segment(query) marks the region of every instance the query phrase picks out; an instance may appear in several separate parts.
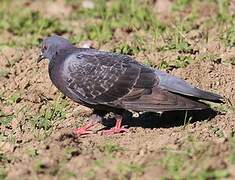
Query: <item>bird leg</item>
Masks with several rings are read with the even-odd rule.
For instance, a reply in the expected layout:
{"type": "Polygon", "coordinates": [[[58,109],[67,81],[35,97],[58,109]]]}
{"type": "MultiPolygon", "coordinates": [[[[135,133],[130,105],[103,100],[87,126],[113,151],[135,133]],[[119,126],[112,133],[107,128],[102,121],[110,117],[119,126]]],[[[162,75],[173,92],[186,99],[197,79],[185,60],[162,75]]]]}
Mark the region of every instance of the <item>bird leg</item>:
{"type": "Polygon", "coordinates": [[[129,130],[126,128],[123,127],[125,126],[121,126],[122,118],[122,116],[116,116],[116,123],[115,127],[112,128],[108,130],[105,130],[101,131],[101,135],[111,135],[124,132],[126,132],[129,130]]]}
{"type": "Polygon", "coordinates": [[[91,128],[95,125],[99,123],[101,121],[101,117],[99,115],[95,114],[93,114],[89,119],[87,123],[83,126],[79,128],[74,129],[73,132],[75,135],[80,136],[88,134],[90,134],[95,133],[89,129],[91,128]]]}

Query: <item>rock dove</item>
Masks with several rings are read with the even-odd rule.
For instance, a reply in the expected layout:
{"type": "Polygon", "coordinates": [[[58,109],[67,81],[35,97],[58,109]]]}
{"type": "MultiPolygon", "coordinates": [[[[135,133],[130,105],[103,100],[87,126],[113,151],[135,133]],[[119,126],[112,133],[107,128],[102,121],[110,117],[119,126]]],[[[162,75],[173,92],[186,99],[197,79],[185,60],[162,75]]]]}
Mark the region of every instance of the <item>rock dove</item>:
{"type": "Polygon", "coordinates": [[[90,120],[84,127],[78,128],[73,132],[78,135],[91,133],[90,128],[101,121],[102,112],[112,112],[116,114],[116,123],[115,127],[108,130],[103,131],[103,134],[113,134],[127,131],[121,125],[123,112],[127,110],[133,112],[158,112],[181,110],[200,110],[209,108],[209,106],[198,100],[204,100],[221,103],[223,98],[219,95],[199,89],[190,85],[186,81],[162,71],[148,67],[139,63],[134,59],[129,56],[87,48],[78,48],[73,45],[66,39],[60,36],[54,35],[43,40],[41,48],[41,54],[39,57],[38,62],[44,59],[49,59],[49,75],[52,82],[63,94],[78,103],[94,109],[94,113],[91,117],[90,120]]]}

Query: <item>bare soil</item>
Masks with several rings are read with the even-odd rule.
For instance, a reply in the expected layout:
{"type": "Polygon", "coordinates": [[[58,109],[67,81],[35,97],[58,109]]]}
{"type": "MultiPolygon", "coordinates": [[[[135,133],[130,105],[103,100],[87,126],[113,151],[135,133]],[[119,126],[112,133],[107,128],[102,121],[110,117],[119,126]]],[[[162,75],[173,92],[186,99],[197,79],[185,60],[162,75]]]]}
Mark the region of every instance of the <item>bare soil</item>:
{"type": "MultiPolygon", "coordinates": [[[[11,99],[12,95],[20,94],[13,104],[10,100],[0,102],[0,108],[5,117],[15,115],[14,120],[7,126],[0,126],[1,133],[0,150],[6,157],[7,162],[1,163],[6,171],[8,179],[128,179],[157,179],[161,177],[173,178],[161,160],[173,153],[182,154],[192,150],[191,165],[193,170],[197,171],[201,169],[226,169],[230,173],[229,178],[235,178],[235,165],[228,159],[233,149],[230,139],[235,131],[235,113],[233,108],[235,100],[235,67],[226,61],[231,57],[235,57],[234,49],[222,45],[214,33],[210,38],[209,43],[201,42],[197,44],[200,53],[194,55],[196,60],[185,67],[171,69],[167,72],[183,78],[192,84],[205,90],[213,91],[227,98],[226,103],[220,106],[212,104],[218,111],[211,110],[192,112],[171,112],[160,115],[147,114],[136,118],[129,118],[123,123],[129,126],[129,132],[110,136],[102,136],[95,134],[77,138],[72,135],[72,129],[82,124],[85,118],[89,117],[92,111],[71,101],[58,92],[49,79],[46,61],[40,64],[35,63],[40,48],[36,47],[31,49],[3,48],[0,57],[0,68],[5,74],[0,77],[0,97],[11,99]],[[54,121],[52,127],[47,131],[42,129],[32,128],[31,118],[45,110],[49,104],[61,99],[66,102],[66,114],[64,119],[54,121]],[[206,51],[219,53],[218,60],[210,61],[201,59],[201,54],[206,51]],[[185,122],[185,116],[192,117],[189,122],[185,122]]],[[[135,56],[136,59],[143,62],[145,57],[153,61],[157,64],[163,59],[174,59],[178,52],[153,52],[149,54],[140,54],[135,56]]],[[[159,5],[156,14],[160,13],[166,17],[166,21],[170,21],[170,10],[163,5],[159,5]]],[[[112,126],[114,122],[110,120],[94,128],[96,130],[112,126]]],[[[65,15],[70,14],[71,8],[64,8],[65,15]]],[[[55,12],[51,12],[47,15],[62,17],[55,12]]],[[[115,36],[129,35],[122,31],[115,36]]],[[[109,43],[99,48],[107,50],[109,43]]],[[[167,7],[173,2],[167,0],[167,7]]],[[[211,10],[201,13],[215,13],[211,10]]],[[[59,4],[60,10],[65,5],[59,4]]],[[[211,35],[216,30],[211,29],[211,35]]],[[[30,4],[31,8],[37,8],[30,4]]]]}

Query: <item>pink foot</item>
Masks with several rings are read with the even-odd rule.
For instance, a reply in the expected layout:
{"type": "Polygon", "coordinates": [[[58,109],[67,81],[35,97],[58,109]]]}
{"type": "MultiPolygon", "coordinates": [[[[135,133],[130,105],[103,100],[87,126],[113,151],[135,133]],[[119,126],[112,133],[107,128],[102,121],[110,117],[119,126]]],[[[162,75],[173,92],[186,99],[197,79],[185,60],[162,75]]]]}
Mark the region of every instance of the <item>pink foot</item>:
{"type": "Polygon", "coordinates": [[[112,128],[108,130],[105,130],[101,131],[101,135],[111,135],[119,133],[126,132],[128,131],[128,129],[123,127],[123,125],[121,128],[122,117],[118,117],[116,120],[116,124],[115,127],[112,128]]]}
{"type": "Polygon", "coordinates": [[[94,125],[95,125],[101,121],[101,117],[95,114],[93,114],[89,119],[89,120],[83,127],[77,128],[73,130],[73,133],[78,136],[78,137],[83,135],[95,133],[90,130],[94,125]]]}
{"type": "Polygon", "coordinates": [[[75,135],[80,136],[88,134],[92,134],[93,132],[90,130],[88,130],[96,124],[94,123],[89,122],[82,127],[74,129],[73,132],[75,135]]]}

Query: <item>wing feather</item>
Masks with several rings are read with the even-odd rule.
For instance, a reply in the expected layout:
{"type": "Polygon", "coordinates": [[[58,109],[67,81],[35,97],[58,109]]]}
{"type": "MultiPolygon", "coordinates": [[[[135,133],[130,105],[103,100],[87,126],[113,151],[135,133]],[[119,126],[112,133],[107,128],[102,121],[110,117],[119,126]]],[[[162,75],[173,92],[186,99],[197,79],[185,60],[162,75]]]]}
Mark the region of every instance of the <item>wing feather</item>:
{"type": "MultiPolygon", "coordinates": [[[[156,76],[154,71],[146,67],[141,65],[127,56],[120,55],[111,53],[105,53],[92,51],[92,53],[82,52],[74,53],[68,57],[64,63],[64,70],[63,70],[67,85],[69,91],[75,95],[78,94],[79,98],[83,101],[94,104],[105,104],[113,106],[119,106],[119,100],[127,95],[136,88],[145,89],[151,88],[155,85],[157,81],[156,76]]],[[[142,94],[134,95],[137,96],[142,94]]]]}

